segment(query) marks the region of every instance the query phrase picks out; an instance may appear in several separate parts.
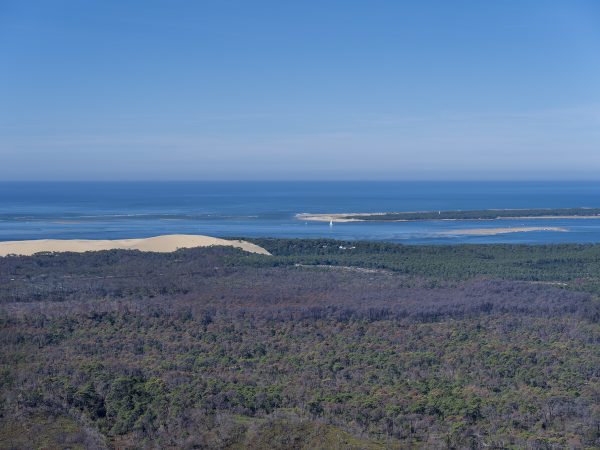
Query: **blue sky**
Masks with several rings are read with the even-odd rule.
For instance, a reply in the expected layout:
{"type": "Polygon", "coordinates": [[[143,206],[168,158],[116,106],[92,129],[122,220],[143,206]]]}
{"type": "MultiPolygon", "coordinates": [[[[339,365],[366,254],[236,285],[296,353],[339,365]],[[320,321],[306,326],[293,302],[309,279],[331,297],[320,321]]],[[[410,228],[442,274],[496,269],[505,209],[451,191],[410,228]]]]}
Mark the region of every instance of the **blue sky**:
{"type": "Polygon", "coordinates": [[[308,1],[296,2],[274,1],[20,1],[0,0],[0,180],[252,179],[600,179],[600,1],[308,1]]]}

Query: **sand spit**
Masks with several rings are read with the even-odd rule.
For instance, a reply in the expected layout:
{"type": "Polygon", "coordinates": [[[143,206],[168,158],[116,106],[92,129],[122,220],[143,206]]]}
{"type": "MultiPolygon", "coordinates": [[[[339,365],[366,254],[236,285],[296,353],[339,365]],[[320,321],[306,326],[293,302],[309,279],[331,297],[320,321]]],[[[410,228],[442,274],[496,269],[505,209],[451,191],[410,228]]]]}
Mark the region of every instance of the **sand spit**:
{"type": "Polygon", "coordinates": [[[558,219],[600,219],[600,215],[563,215],[523,216],[513,216],[489,218],[463,218],[446,218],[438,219],[434,218],[412,219],[388,219],[382,218],[381,220],[373,219],[373,217],[380,216],[384,216],[388,214],[396,214],[392,213],[378,212],[380,213],[342,213],[322,214],[302,213],[296,214],[295,219],[305,221],[328,222],[336,222],[340,223],[349,222],[411,222],[438,221],[486,221],[509,220],[535,220],[558,219]],[[362,219],[360,216],[368,217],[371,219],[362,219]]]}
{"type": "Polygon", "coordinates": [[[217,246],[226,246],[238,248],[251,253],[270,255],[268,251],[257,245],[241,240],[229,240],[199,235],[163,235],[157,237],[134,239],[112,240],[37,240],[0,242],[0,256],[15,255],[31,255],[41,252],[80,252],[122,249],[137,250],[151,252],[172,252],[182,248],[217,246]]]}
{"type": "Polygon", "coordinates": [[[368,216],[383,215],[386,213],[358,213],[354,214],[350,213],[338,214],[320,214],[300,213],[295,216],[297,220],[309,221],[326,222],[361,222],[366,220],[353,217],[351,219],[350,216],[368,216]]]}
{"type": "Polygon", "coordinates": [[[544,231],[567,232],[568,229],[561,227],[514,227],[512,228],[489,228],[467,229],[450,230],[438,233],[440,235],[476,235],[481,236],[523,232],[544,231]]]}

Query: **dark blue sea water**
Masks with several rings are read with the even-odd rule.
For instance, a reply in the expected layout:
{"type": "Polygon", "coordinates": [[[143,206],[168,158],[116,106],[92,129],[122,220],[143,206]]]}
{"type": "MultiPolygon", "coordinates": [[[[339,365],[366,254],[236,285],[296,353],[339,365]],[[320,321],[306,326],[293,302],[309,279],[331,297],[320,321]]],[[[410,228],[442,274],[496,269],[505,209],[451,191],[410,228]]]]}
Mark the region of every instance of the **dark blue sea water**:
{"type": "Polygon", "coordinates": [[[562,219],[512,220],[472,222],[437,221],[406,223],[339,223],[330,228],[328,223],[305,222],[295,219],[297,213],[373,212],[505,208],[535,208],[600,207],[600,182],[72,182],[68,183],[25,182],[21,183],[0,183],[0,241],[51,238],[115,239],[181,233],[229,237],[233,236],[308,237],[323,237],[354,240],[379,240],[408,243],[531,243],[600,242],[600,219],[562,219]],[[522,227],[544,226],[565,227],[569,232],[540,231],[486,236],[442,235],[448,231],[469,228],[522,227]]]}

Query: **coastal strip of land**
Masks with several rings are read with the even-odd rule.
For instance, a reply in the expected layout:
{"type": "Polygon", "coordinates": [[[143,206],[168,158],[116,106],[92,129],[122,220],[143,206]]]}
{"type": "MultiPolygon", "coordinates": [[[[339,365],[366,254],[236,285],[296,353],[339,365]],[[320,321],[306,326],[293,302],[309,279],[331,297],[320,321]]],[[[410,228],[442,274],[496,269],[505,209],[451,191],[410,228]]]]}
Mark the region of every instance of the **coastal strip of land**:
{"type": "Polygon", "coordinates": [[[0,256],[17,255],[28,256],[44,252],[75,252],[79,253],[95,251],[119,249],[136,250],[148,252],[172,252],[182,248],[206,247],[211,246],[225,246],[237,248],[256,254],[271,255],[268,251],[261,247],[250,242],[239,240],[229,240],[200,235],[164,235],[148,238],[113,240],[82,240],[78,239],[68,240],[55,240],[49,239],[0,242],[0,256]]]}
{"type": "Polygon", "coordinates": [[[432,211],[398,212],[354,213],[315,214],[309,213],[301,213],[296,215],[297,220],[325,222],[366,222],[370,221],[385,222],[399,222],[445,220],[461,221],[502,220],[514,219],[519,220],[546,219],[600,219],[600,208],[563,208],[559,209],[500,209],[478,210],[432,211]]]}
{"type": "Polygon", "coordinates": [[[569,230],[563,227],[506,227],[504,228],[484,228],[462,229],[450,230],[437,233],[439,235],[449,236],[450,235],[462,235],[485,236],[512,233],[543,231],[566,232],[569,230]]]}

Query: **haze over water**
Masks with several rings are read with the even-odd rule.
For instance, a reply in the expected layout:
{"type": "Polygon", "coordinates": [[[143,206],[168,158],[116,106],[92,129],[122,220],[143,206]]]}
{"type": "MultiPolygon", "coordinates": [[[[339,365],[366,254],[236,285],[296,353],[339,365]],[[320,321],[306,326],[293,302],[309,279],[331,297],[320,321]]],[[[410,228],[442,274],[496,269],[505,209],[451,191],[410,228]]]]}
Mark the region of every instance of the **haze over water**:
{"type": "Polygon", "coordinates": [[[407,243],[531,243],[600,242],[600,219],[556,219],[477,221],[435,221],[404,223],[337,223],[331,228],[328,223],[299,221],[294,216],[299,213],[323,213],[487,209],[600,207],[600,182],[412,182],[73,182],[63,183],[36,182],[0,183],[0,241],[34,239],[119,239],[181,233],[229,237],[288,237],[331,238],[353,240],[376,240],[407,243]],[[483,236],[443,234],[457,230],[502,227],[565,227],[569,232],[541,231],[483,236]]]}

